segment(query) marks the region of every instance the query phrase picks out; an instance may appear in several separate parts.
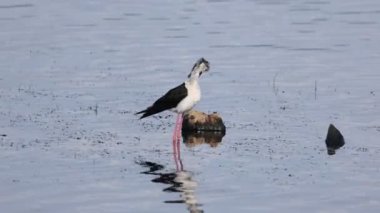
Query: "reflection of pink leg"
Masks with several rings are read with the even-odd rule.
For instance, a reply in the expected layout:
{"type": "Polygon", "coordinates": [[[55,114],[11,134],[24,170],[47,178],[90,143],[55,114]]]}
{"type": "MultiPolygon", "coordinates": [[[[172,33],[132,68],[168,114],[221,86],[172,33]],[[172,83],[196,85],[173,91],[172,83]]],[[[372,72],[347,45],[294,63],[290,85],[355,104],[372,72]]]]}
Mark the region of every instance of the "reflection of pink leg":
{"type": "Polygon", "coordinates": [[[176,149],[177,147],[177,153],[179,165],[180,171],[184,170],[183,169],[182,161],[181,160],[180,149],[180,145],[182,137],[181,130],[182,132],[182,128],[183,116],[182,114],[183,113],[179,114],[179,119],[177,129],[177,144],[176,149]]]}
{"type": "Polygon", "coordinates": [[[176,170],[179,171],[178,159],[177,156],[177,144],[176,140],[173,139],[173,144],[172,142],[173,148],[173,156],[176,166],[176,170]]]}
{"type": "Polygon", "coordinates": [[[181,158],[180,149],[180,145],[181,141],[179,138],[177,141],[177,147],[178,159],[180,166],[179,164],[180,171],[183,171],[183,166],[181,158]]]}
{"type": "Polygon", "coordinates": [[[180,166],[179,165],[178,158],[179,160],[179,154],[178,150],[179,150],[178,146],[179,146],[177,138],[178,138],[178,131],[180,124],[182,116],[181,114],[178,114],[175,127],[174,129],[173,138],[173,155],[176,166],[176,170],[179,171],[180,166]]]}

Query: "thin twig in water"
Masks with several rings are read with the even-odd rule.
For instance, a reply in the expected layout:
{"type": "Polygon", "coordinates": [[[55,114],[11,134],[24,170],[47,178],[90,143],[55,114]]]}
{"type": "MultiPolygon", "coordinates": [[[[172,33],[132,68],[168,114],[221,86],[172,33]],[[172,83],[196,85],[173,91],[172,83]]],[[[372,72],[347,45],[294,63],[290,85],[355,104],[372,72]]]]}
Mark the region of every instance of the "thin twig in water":
{"type": "Polygon", "coordinates": [[[314,94],[315,100],[317,100],[317,80],[315,80],[314,94]]]}
{"type": "Polygon", "coordinates": [[[276,86],[276,79],[278,75],[278,73],[276,73],[273,78],[272,83],[273,91],[276,96],[278,95],[278,90],[279,90],[276,86]]]}
{"type": "Polygon", "coordinates": [[[97,102],[94,109],[95,115],[98,115],[98,106],[97,102]]]}

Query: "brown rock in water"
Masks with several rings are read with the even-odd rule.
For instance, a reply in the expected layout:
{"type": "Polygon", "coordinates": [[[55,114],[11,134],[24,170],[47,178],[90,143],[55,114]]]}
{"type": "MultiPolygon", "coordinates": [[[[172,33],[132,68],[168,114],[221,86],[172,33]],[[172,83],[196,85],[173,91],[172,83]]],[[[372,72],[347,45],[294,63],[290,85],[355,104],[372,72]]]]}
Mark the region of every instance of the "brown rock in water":
{"type": "Polygon", "coordinates": [[[190,111],[190,112],[184,115],[182,127],[182,132],[189,132],[210,131],[215,131],[225,133],[226,129],[221,117],[216,113],[215,112],[211,114],[208,115],[202,112],[196,111],[190,111]]]}
{"type": "Polygon", "coordinates": [[[325,142],[327,147],[328,155],[334,155],[336,150],[343,146],[345,143],[343,136],[337,128],[332,124],[330,124],[325,142]]]}

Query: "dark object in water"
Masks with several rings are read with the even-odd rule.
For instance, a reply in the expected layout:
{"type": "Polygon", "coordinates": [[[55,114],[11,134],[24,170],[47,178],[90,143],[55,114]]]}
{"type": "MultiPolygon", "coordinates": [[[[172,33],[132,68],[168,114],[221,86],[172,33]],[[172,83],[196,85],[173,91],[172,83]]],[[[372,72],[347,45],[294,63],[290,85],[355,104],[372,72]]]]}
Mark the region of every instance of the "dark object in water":
{"type": "Polygon", "coordinates": [[[199,132],[182,132],[183,141],[187,147],[192,147],[203,144],[207,144],[211,146],[212,147],[217,147],[222,140],[225,134],[224,132],[210,131],[203,131],[199,132]]]}
{"type": "Polygon", "coordinates": [[[326,142],[327,150],[328,155],[334,155],[336,150],[343,146],[344,146],[345,142],[343,136],[337,128],[332,124],[330,124],[325,142],[326,142]]]}
{"type": "Polygon", "coordinates": [[[185,115],[184,115],[182,127],[182,132],[193,132],[208,131],[219,132],[223,133],[223,137],[224,136],[226,129],[221,117],[216,113],[215,112],[211,114],[208,115],[202,112],[194,111],[190,111],[190,112],[185,115]]]}

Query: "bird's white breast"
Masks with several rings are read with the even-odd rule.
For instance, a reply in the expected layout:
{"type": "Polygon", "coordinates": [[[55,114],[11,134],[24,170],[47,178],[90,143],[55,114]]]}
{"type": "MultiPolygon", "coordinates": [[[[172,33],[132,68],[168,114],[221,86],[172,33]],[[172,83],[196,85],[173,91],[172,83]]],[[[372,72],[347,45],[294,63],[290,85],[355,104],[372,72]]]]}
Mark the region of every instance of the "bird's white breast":
{"type": "Polygon", "coordinates": [[[201,92],[200,87],[197,81],[193,81],[195,82],[185,82],[185,86],[187,90],[187,95],[177,106],[174,110],[175,111],[181,113],[185,112],[191,109],[200,101],[201,97],[201,92]]]}

